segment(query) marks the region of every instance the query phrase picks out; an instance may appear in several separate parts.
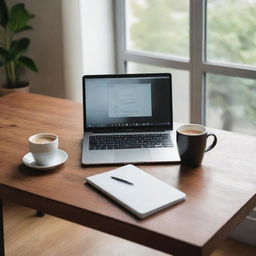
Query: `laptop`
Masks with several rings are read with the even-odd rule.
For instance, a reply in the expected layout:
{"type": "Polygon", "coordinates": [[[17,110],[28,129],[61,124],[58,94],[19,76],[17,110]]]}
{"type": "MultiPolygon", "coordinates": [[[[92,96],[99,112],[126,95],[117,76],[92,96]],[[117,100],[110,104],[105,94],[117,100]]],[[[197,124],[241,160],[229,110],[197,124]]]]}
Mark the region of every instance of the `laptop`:
{"type": "Polygon", "coordinates": [[[153,74],[129,74],[107,75],[87,75],[83,76],[83,107],[84,133],[82,145],[82,164],[87,165],[141,163],[155,163],[176,162],[180,161],[176,143],[176,135],[173,129],[172,100],[172,81],[171,74],[167,73],[155,73],[153,74]]]}

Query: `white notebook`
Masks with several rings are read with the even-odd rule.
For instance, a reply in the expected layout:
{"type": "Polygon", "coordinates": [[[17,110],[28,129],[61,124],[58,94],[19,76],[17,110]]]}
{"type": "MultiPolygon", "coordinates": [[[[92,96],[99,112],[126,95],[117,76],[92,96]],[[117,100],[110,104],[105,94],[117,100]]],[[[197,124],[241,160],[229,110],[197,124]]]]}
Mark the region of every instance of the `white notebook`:
{"type": "Polygon", "coordinates": [[[129,164],[122,167],[86,178],[87,182],[104,193],[130,211],[138,217],[143,218],[186,199],[186,194],[163,182],[133,165],[129,164]],[[129,182],[129,183],[111,178],[113,177],[118,178],[129,182]]]}

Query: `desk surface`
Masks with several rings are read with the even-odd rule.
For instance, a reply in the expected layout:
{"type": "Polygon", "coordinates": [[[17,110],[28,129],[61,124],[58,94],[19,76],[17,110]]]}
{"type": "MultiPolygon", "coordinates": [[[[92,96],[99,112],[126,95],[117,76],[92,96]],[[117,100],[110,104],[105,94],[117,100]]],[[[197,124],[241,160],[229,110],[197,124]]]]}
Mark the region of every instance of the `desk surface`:
{"type": "Polygon", "coordinates": [[[256,137],[249,136],[212,129],[218,137],[218,145],[211,151],[206,153],[201,167],[192,169],[178,165],[141,165],[140,168],[167,183],[187,193],[187,200],[143,220],[137,219],[111,200],[100,194],[85,183],[85,177],[115,168],[113,166],[95,167],[84,167],[80,166],[81,156],[81,140],[83,132],[82,104],[64,100],[39,95],[22,93],[16,93],[0,98],[0,198],[12,200],[29,207],[108,233],[175,255],[208,255],[250,211],[256,204],[256,161],[255,157],[256,149],[256,137]],[[28,152],[27,138],[31,135],[40,132],[52,132],[58,134],[60,139],[60,148],[64,150],[70,155],[67,162],[53,171],[39,171],[30,169],[20,163],[23,155],[28,152]]]}

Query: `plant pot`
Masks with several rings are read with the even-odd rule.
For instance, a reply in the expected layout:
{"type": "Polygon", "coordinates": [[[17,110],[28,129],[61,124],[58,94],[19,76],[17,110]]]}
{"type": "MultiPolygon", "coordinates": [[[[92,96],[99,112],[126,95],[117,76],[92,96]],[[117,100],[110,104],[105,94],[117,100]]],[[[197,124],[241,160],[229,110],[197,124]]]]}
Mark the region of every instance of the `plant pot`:
{"type": "Polygon", "coordinates": [[[8,88],[6,87],[0,88],[0,97],[3,96],[16,92],[21,92],[19,91],[25,92],[29,92],[30,88],[30,86],[28,82],[20,82],[19,85],[19,87],[15,88],[8,88]]]}

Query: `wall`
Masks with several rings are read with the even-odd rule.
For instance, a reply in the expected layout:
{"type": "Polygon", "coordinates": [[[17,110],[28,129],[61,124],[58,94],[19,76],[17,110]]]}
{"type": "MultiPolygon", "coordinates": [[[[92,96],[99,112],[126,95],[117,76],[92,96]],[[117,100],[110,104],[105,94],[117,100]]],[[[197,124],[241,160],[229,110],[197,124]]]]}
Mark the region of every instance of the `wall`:
{"type": "Polygon", "coordinates": [[[95,1],[89,0],[81,0],[81,20],[83,29],[82,32],[82,38],[84,47],[83,50],[84,68],[83,70],[85,74],[106,73],[114,73],[116,69],[115,68],[115,56],[114,33],[114,21],[113,4],[112,0],[99,0],[95,1]]]}
{"type": "MultiPolygon", "coordinates": [[[[24,3],[30,13],[35,14],[35,18],[30,21],[34,29],[28,32],[20,33],[21,37],[28,36],[31,40],[31,44],[29,48],[28,56],[32,57],[36,63],[39,69],[39,73],[37,74],[27,70],[23,78],[24,78],[31,83],[31,92],[60,97],[65,97],[65,92],[63,88],[64,80],[63,57],[62,28],[61,0],[46,0],[42,1],[38,0],[7,0],[7,5],[10,6],[16,3],[24,3]]],[[[1,80],[3,80],[3,75],[1,75],[1,80]]],[[[1,74],[3,74],[3,70],[1,70],[1,74]]]]}
{"type": "Polygon", "coordinates": [[[82,101],[82,76],[87,74],[115,73],[114,34],[113,9],[113,4],[112,0],[99,0],[95,1],[91,0],[63,0],[62,5],[63,27],[64,60],[66,97],[76,101],[82,101]]]}
{"type": "MultiPolygon", "coordinates": [[[[8,6],[17,3],[23,2],[31,13],[37,15],[31,22],[34,30],[19,35],[24,36],[29,36],[31,43],[29,50],[28,55],[34,59],[38,66],[39,70],[38,75],[27,70],[23,77],[31,83],[31,92],[81,101],[82,89],[82,74],[109,73],[115,73],[115,67],[113,21],[113,5],[112,0],[46,0],[42,1],[38,0],[7,0],[8,6]]],[[[0,86],[3,82],[3,70],[0,71],[0,86]]]]}
{"type": "Polygon", "coordinates": [[[256,206],[250,213],[235,229],[230,235],[230,237],[245,243],[249,244],[253,246],[256,246],[256,206]]]}

